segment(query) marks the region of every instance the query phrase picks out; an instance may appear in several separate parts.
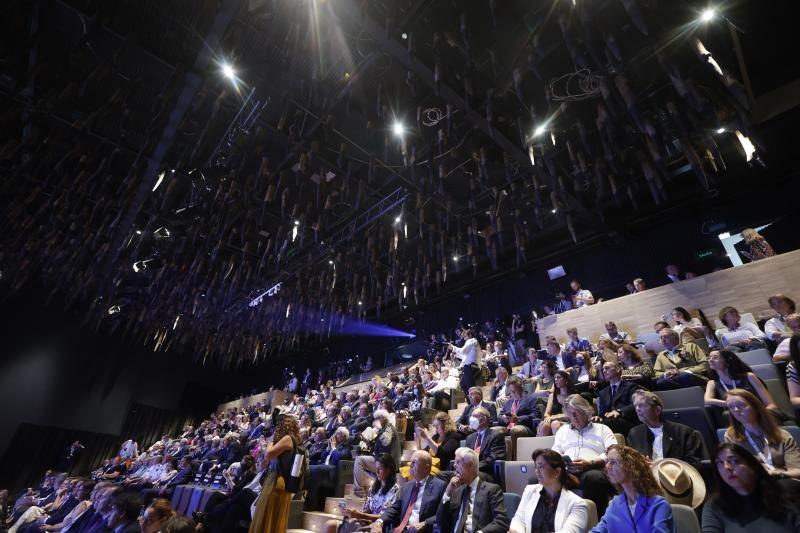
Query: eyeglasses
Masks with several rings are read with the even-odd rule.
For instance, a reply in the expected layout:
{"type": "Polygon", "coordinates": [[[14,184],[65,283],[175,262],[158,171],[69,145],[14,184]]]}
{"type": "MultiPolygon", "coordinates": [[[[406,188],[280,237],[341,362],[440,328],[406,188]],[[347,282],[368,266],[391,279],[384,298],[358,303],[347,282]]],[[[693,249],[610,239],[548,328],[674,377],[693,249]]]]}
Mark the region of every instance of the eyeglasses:
{"type": "Polygon", "coordinates": [[[715,461],[717,468],[722,468],[726,466],[729,466],[733,468],[738,468],[744,464],[737,456],[731,456],[727,459],[719,458],[715,461]]]}
{"type": "Polygon", "coordinates": [[[748,410],[749,410],[750,406],[748,404],[744,403],[735,403],[733,404],[729,404],[729,407],[728,405],[730,411],[741,412],[748,410]]]}

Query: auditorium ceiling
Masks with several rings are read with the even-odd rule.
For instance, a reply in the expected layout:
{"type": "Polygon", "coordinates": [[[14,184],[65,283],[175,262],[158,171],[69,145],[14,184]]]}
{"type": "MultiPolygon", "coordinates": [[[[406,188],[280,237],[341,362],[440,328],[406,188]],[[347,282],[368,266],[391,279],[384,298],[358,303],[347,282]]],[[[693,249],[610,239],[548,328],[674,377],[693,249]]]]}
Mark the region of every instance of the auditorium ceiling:
{"type": "Polygon", "coordinates": [[[119,0],[8,1],[4,6],[0,92],[4,105],[0,169],[3,181],[0,256],[4,291],[16,291],[37,279],[66,307],[86,315],[86,325],[127,337],[159,351],[190,353],[199,363],[236,366],[262,362],[320,342],[362,320],[380,322],[497,274],[526,268],[544,256],[600,239],[624,244],[627,226],[699,199],[712,203],[746,178],[770,172],[770,154],[758,128],[790,104],[774,96],[798,74],[781,17],[767,8],[720,3],[712,12],[706,2],[641,0],[119,0]]]}

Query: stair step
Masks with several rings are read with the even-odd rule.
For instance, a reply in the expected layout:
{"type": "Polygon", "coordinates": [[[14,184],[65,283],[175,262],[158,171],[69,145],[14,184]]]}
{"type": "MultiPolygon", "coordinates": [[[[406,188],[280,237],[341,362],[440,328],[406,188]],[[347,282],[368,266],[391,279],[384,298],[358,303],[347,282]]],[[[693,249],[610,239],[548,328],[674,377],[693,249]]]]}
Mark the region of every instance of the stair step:
{"type": "Polygon", "coordinates": [[[345,502],[346,508],[358,510],[362,509],[364,500],[362,499],[339,498],[331,497],[327,497],[325,503],[324,510],[323,512],[340,516],[342,516],[342,510],[339,506],[339,502],[345,502]]]}
{"type": "Polygon", "coordinates": [[[288,529],[287,532],[288,533],[313,533],[313,531],[311,530],[296,528],[292,529],[288,529]]]}
{"type": "Polygon", "coordinates": [[[325,530],[325,526],[328,520],[334,519],[335,520],[341,520],[341,516],[321,512],[311,511],[305,511],[303,514],[303,523],[302,521],[303,528],[315,532],[321,532],[325,530]]]}

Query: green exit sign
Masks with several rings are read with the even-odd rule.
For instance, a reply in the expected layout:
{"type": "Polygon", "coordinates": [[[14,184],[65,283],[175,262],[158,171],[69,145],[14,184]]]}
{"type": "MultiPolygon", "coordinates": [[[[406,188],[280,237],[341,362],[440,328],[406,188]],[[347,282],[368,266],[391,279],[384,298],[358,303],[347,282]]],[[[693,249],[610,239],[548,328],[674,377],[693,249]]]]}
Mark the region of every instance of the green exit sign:
{"type": "Polygon", "coordinates": [[[713,250],[711,249],[705,249],[707,250],[702,250],[695,253],[695,259],[698,260],[703,260],[712,258],[715,255],[713,250]]]}

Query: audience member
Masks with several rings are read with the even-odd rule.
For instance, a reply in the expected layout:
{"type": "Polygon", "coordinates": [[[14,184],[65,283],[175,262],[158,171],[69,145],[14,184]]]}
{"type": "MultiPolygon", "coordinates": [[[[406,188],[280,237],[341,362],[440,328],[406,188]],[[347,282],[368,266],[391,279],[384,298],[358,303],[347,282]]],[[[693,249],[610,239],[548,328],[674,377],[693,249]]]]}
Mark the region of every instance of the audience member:
{"type": "Polygon", "coordinates": [[[659,336],[665,350],[658,354],[654,367],[656,378],[656,387],[660,389],[673,389],[694,386],[705,387],[707,380],[708,365],[706,353],[700,347],[693,343],[680,344],[679,334],[670,328],[664,328],[659,331],[659,336]]]}
{"type": "Polygon", "coordinates": [[[522,379],[524,383],[531,383],[542,374],[541,368],[543,361],[539,360],[538,355],[538,351],[534,348],[527,348],[527,361],[523,364],[521,369],[516,375],[522,379]]]}
{"type": "Polygon", "coordinates": [[[455,473],[447,486],[437,513],[437,525],[441,531],[497,533],[507,533],[509,526],[509,522],[506,512],[503,491],[499,485],[482,481],[478,475],[478,455],[473,449],[463,447],[456,450],[455,473]]]}
{"type": "Polygon", "coordinates": [[[796,312],[796,304],[792,299],[782,294],[776,294],[769,297],[768,302],[770,306],[779,315],[766,321],[764,329],[767,338],[776,343],[779,343],[793,334],[787,323],[787,317],[796,312]]]}
{"type": "Polygon", "coordinates": [[[623,380],[632,380],[643,386],[649,386],[655,377],[655,372],[650,364],[644,361],[636,348],[629,344],[622,344],[617,351],[619,361],[623,364],[622,377],[623,380]]]}
{"type": "Polygon", "coordinates": [[[249,519],[251,506],[259,496],[262,488],[262,481],[266,481],[268,463],[266,459],[266,454],[262,454],[258,459],[253,468],[244,467],[234,483],[229,483],[228,498],[224,501],[213,506],[209,504],[205,507],[211,510],[207,513],[199,513],[194,517],[203,523],[205,530],[222,533],[236,530],[240,521],[249,519]]]}
{"type": "Polygon", "coordinates": [[[599,391],[597,404],[598,414],[592,420],[606,425],[615,433],[620,433],[626,436],[631,428],[636,424],[635,409],[632,402],[632,394],[639,389],[639,385],[631,381],[622,381],[622,370],[618,362],[608,361],[603,364],[603,375],[608,386],[599,391]]]}
{"type": "Polygon", "coordinates": [[[730,424],[725,433],[725,441],[738,444],[757,457],[771,475],[778,477],[800,478],[800,450],[791,435],[779,426],[758,398],[748,391],[740,389],[731,389],[727,395],[727,406],[730,413],[730,424]]]}
{"type": "Polygon", "coordinates": [[[509,399],[504,403],[502,412],[499,418],[499,422],[506,427],[512,439],[512,447],[516,447],[516,442],[519,437],[536,436],[536,428],[541,418],[539,410],[536,403],[536,399],[533,395],[527,394],[520,379],[515,377],[509,379],[507,386],[509,393],[509,399]]]}
{"type": "Polygon", "coordinates": [[[746,390],[758,397],[767,408],[778,416],[778,408],[769,392],[763,383],[752,371],[734,352],[727,350],[712,350],[708,356],[710,380],[707,384],[704,397],[706,407],[710,408],[720,427],[727,424],[726,400],[728,391],[735,389],[746,390]]]}
{"type": "Polygon", "coordinates": [[[141,533],[160,533],[163,527],[168,520],[176,514],[174,510],[170,507],[170,502],[165,499],[156,499],[145,508],[144,512],[139,518],[139,522],[141,529],[141,533]]]}
{"type": "Polygon", "coordinates": [[[612,430],[603,424],[590,422],[593,414],[590,404],[578,394],[567,397],[564,408],[571,423],[562,425],[556,434],[552,450],[570,458],[569,471],[579,478],[584,497],[593,501],[597,507],[599,517],[604,513],[610,496],[614,491],[603,470],[608,447],[616,443],[612,430]]]}
{"type": "Polygon", "coordinates": [[[704,533],[768,532],[773,533],[787,533],[800,531],[800,511],[797,498],[783,490],[774,476],[770,475],[761,462],[754,458],[747,450],[736,444],[727,442],[719,445],[714,458],[714,475],[716,488],[710,500],[703,508],[702,523],[704,533]]]}
{"type": "Polygon", "coordinates": [[[556,366],[557,370],[568,370],[577,366],[577,361],[574,353],[561,350],[561,345],[554,339],[549,339],[546,344],[546,348],[549,356],[556,366]]]}
{"type": "Polygon", "coordinates": [[[790,336],[781,340],[773,354],[773,362],[778,363],[785,361],[791,361],[791,336],[800,334],[800,314],[796,313],[792,313],[786,317],[786,326],[789,328],[790,336]]]}
{"type": "Polygon", "coordinates": [[[539,424],[537,428],[537,436],[546,436],[551,435],[558,431],[562,424],[569,420],[563,408],[564,403],[568,397],[575,393],[574,388],[569,373],[563,370],[556,371],[553,383],[544,412],[543,419],[539,424]]]}
{"type": "Polygon", "coordinates": [[[614,321],[610,321],[604,324],[606,333],[600,335],[600,340],[609,340],[613,341],[617,343],[627,343],[631,341],[631,338],[629,334],[625,332],[619,331],[617,326],[614,321]]]}
{"type": "Polygon", "coordinates": [[[492,385],[490,397],[490,400],[496,402],[494,403],[501,409],[509,395],[507,384],[509,373],[503,366],[496,368],[496,377],[492,385]]]}
{"type": "Polygon", "coordinates": [[[766,337],[765,333],[760,330],[756,324],[749,322],[742,322],[738,310],[730,306],[725,306],[719,312],[719,318],[725,327],[717,330],[716,335],[720,342],[721,347],[725,348],[731,351],[749,351],[766,347],[764,343],[766,337]]]}
{"type": "Polygon", "coordinates": [[[572,300],[566,296],[563,292],[557,292],[555,296],[556,296],[556,301],[553,307],[556,314],[563,313],[570,310],[574,307],[572,300]]]}
{"type": "Polygon", "coordinates": [[[426,450],[436,459],[438,459],[440,469],[448,469],[449,462],[455,459],[455,453],[460,444],[461,440],[464,439],[464,434],[456,430],[455,426],[450,416],[446,413],[440,412],[435,415],[433,422],[434,434],[431,436],[425,428],[418,423],[415,428],[415,437],[417,449],[426,450]]]}
{"type": "Polygon", "coordinates": [[[197,530],[194,521],[186,516],[178,515],[174,515],[165,522],[161,530],[161,533],[193,533],[197,530]]]}
{"type": "Polygon", "coordinates": [[[557,451],[546,449],[538,449],[533,452],[532,459],[535,464],[538,483],[527,486],[523,492],[520,503],[510,525],[509,533],[535,533],[544,532],[567,533],[582,533],[586,531],[589,519],[587,506],[584,500],[572,491],[578,487],[578,479],[568,472],[564,458],[557,451]]]}
{"type": "Polygon", "coordinates": [[[459,374],[461,377],[461,387],[464,392],[468,392],[470,388],[474,386],[480,369],[481,360],[480,355],[481,350],[478,341],[475,337],[474,331],[470,328],[466,328],[464,332],[466,339],[465,343],[461,348],[449,343],[449,347],[453,350],[454,357],[460,361],[459,367],[459,374]]]}
{"type": "Polygon", "coordinates": [[[469,389],[468,394],[469,403],[465,406],[464,410],[457,420],[457,430],[465,434],[471,433],[474,429],[470,427],[470,419],[474,410],[478,407],[483,407],[489,413],[490,423],[494,422],[497,418],[496,404],[487,401],[483,401],[483,392],[481,388],[473,386],[469,389]]]}
{"type": "Polygon", "coordinates": [[[140,498],[135,493],[127,492],[121,492],[114,495],[111,500],[109,513],[106,517],[106,525],[115,533],[141,533],[141,529],[138,522],[139,515],[142,505],[140,498]]]}
{"type": "Polygon", "coordinates": [[[572,299],[575,309],[585,306],[590,305],[595,303],[595,299],[590,291],[582,288],[578,280],[571,280],[570,285],[573,292],[572,299]]]}
{"type": "Polygon", "coordinates": [[[649,391],[637,390],[633,395],[633,403],[638,418],[642,423],[632,428],[627,435],[626,442],[644,456],[653,461],[657,461],[666,458],[682,459],[697,469],[703,460],[708,459],[708,453],[701,434],[696,430],[688,426],[672,421],[662,420],[663,402],[657,394],[649,391]]]}
{"type": "Polygon", "coordinates": [[[357,531],[380,519],[381,515],[394,503],[400,490],[397,480],[398,469],[395,460],[390,454],[384,453],[376,461],[376,478],[369,490],[361,510],[347,508],[342,511],[344,518],[343,523],[338,520],[331,520],[326,523],[326,533],[348,533],[357,531]]]}
{"type": "Polygon", "coordinates": [[[675,533],[675,527],[670,504],[661,494],[661,489],[645,460],[635,449],[617,444],[611,446],[607,451],[606,468],[609,479],[620,493],[611,500],[607,510],[598,523],[591,531],[595,533],[614,533],[627,530],[660,533],[675,533]]]}
{"type": "Polygon", "coordinates": [[[741,236],[748,250],[738,252],[744,257],[754,261],[760,260],[766,258],[776,256],[775,252],[769,243],[754,229],[750,228],[747,228],[741,231],[741,236]]]}
{"type": "Polygon", "coordinates": [[[594,349],[591,342],[588,339],[579,337],[577,328],[571,327],[566,330],[569,339],[564,348],[564,352],[570,353],[575,356],[591,357],[593,353],[594,349]]]}
{"type": "Polygon", "coordinates": [[[700,319],[696,317],[692,317],[688,310],[682,307],[675,307],[671,312],[671,317],[675,324],[673,328],[680,336],[681,343],[693,342],[695,340],[710,337],[714,341],[713,336],[711,331],[704,327],[700,319]]]}
{"type": "Polygon", "coordinates": [[[495,482],[494,473],[494,465],[496,460],[506,460],[506,451],[504,435],[489,428],[489,413],[484,407],[479,407],[474,410],[470,419],[470,425],[475,431],[466,437],[466,446],[476,451],[479,457],[479,470],[482,474],[483,479],[490,482],[495,482]]]}
{"type": "Polygon", "coordinates": [[[632,281],[635,292],[636,293],[640,293],[646,290],[647,288],[645,283],[643,279],[641,278],[637,278],[632,281]]]}
{"type": "Polygon", "coordinates": [[[680,269],[678,265],[672,264],[668,264],[665,268],[666,276],[670,282],[674,283],[682,280],[680,269]]]}
{"type": "Polygon", "coordinates": [[[431,533],[436,520],[436,514],[447,484],[440,479],[429,475],[433,461],[429,453],[419,450],[412,455],[411,464],[411,480],[403,485],[398,495],[392,505],[385,509],[377,520],[370,525],[371,533],[382,533],[385,524],[392,528],[393,533],[413,532],[424,533],[431,533]]]}
{"type": "Polygon", "coordinates": [[[364,497],[365,490],[374,475],[377,457],[384,453],[390,453],[399,464],[401,452],[400,436],[395,428],[389,421],[389,413],[383,409],[378,409],[374,414],[373,430],[375,434],[373,439],[374,447],[372,454],[359,455],[355,460],[354,471],[354,493],[360,497],[364,497]]]}
{"type": "Polygon", "coordinates": [[[800,377],[798,373],[800,372],[800,333],[792,336],[789,341],[790,347],[790,360],[786,369],[786,377],[791,404],[795,409],[795,416],[800,410],[800,377]]]}

